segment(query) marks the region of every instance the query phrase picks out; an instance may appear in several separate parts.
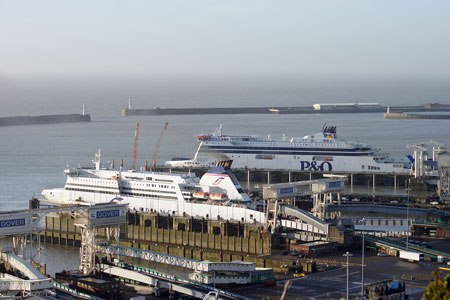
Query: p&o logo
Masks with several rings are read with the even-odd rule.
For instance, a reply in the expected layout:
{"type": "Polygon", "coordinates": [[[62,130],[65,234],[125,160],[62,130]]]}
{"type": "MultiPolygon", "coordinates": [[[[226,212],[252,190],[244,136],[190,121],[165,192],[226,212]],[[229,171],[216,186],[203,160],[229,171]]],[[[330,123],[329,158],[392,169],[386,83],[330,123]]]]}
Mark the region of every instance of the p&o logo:
{"type": "Polygon", "coordinates": [[[300,161],[301,165],[301,170],[318,171],[332,171],[332,164],[329,162],[324,161],[326,162],[319,163],[316,161],[308,162],[310,161],[300,161]]]}

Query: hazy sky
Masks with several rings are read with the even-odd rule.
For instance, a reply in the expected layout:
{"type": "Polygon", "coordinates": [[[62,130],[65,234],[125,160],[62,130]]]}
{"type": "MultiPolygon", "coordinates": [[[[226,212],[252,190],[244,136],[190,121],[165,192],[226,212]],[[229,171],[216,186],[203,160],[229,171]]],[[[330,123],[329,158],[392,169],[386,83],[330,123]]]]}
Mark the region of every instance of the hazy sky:
{"type": "Polygon", "coordinates": [[[0,75],[41,74],[95,74],[99,75],[132,74],[227,74],[337,74],[450,75],[450,1],[378,0],[369,1],[359,0],[350,1],[328,0],[294,1],[236,0],[205,1],[185,0],[99,1],[0,0],[0,75]]]}

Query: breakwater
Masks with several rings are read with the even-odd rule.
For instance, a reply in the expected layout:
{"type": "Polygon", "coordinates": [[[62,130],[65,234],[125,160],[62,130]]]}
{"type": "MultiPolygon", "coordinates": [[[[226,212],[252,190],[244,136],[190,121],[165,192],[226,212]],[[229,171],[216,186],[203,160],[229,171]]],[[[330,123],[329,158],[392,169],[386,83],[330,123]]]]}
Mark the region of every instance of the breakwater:
{"type": "MultiPolygon", "coordinates": [[[[157,107],[150,109],[136,109],[129,107],[122,109],[122,116],[151,115],[194,115],[217,114],[289,114],[344,113],[378,113],[387,111],[388,106],[367,107],[356,105],[354,107],[342,106],[338,106],[333,107],[329,107],[322,109],[317,109],[312,106],[290,107],[237,107],[199,108],[163,108],[157,107]]],[[[395,112],[433,112],[450,111],[450,104],[424,104],[426,105],[402,106],[389,106],[390,111],[395,112]]]]}
{"type": "Polygon", "coordinates": [[[394,113],[385,113],[384,116],[385,119],[445,119],[450,120],[450,115],[441,115],[421,114],[414,114],[394,113]]]}
{"type": "Polygon", "coordinates": [[[25,125],[48,124],[58,123],[81,122],[90,122],[91,118],[89,114],[60,114],[56,115],[51,115],[29,116],[0,117],[0,126],[10,126],[25,125]]]}

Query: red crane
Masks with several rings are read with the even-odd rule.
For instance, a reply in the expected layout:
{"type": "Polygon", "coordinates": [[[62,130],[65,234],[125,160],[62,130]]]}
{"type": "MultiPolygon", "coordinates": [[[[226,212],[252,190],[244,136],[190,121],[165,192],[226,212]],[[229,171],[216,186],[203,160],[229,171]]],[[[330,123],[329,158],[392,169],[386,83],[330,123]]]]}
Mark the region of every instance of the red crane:
{"type": "Polygon", "coordinates": [[[134,170],[136,169],[137,151],[138,151],[138,141],[139,127],[139,123],[137,123],[136,126],[134,142],[133,153],[132,161],[132,165],[131,169],[134,170]]]}
{"type": "Polygon", "coordinates": [[[163,138],[166,132],[168,126],[168,122],[166,122],[162,131],[159,137],[154,153],[151,161],[150,170],[152,171],[155,169],[157,156],[158,156],[162,141],[163,138]]]}

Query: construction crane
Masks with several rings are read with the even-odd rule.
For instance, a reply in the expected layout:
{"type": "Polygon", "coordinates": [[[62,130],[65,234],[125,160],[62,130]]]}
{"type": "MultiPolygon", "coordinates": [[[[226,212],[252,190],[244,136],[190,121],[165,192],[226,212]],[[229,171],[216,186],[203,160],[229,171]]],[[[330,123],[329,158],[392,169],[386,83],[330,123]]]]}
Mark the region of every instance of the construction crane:
{"type": "Polygon", "coordinates": [[[168,122],[166,122],[162,131],[160,135],[151,161],[150,167],[150,171],[152,171],[155,169],[156,165],[156,160],[161,146],[162,140],[166,132],[168,126],[168,122]]]}
{"type": "Polygon", "coordinates": [[[139,123],[137,123],[136,126],[134,141],[133,152],[132,162],[132,166],[131,169],[134,170],[136,169],[137,151],[138,151],[138,141],[139,127],[139,123]]]}

